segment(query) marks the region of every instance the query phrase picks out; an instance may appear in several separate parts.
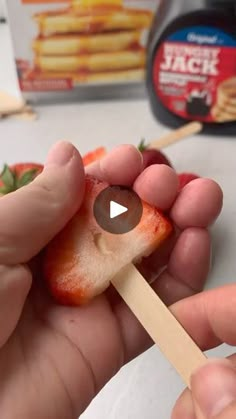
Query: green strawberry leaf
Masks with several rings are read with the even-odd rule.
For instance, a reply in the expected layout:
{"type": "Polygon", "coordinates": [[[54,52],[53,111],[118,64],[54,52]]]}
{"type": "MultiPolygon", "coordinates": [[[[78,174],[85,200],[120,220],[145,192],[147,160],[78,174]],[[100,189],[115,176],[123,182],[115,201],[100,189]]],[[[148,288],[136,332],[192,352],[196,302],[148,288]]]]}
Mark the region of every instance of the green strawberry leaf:
{"type": "Polygon", "coordinates": [[[146,143],[146,140],[144,139],[142,139],[138,147],[138,149],[140,152],[144,152],[148,147],[148,144],[144,144],[146,143]]]}
{"type": "Polygon", "coordinates": [[[14,191],[15,189],[15,182],[16,180],[14,172],[10,170],[9,166],[5,164],[1,175],[0,177],[3,183],[5,188],[10,191],[14,191]]]}
{"type": "Polygon", "coordinates": [[[26,171],[17,181],[17,189],[21,188],[22,187],[27,185],[33,181],[37,173],[37,169],[33,169],[26,171]]]}
{"type": "Polygon", "coordinates": [[[13,190],[5,186],[1,186],[3,187],[0,187],[0,195],[5,195],[11,192],[13,192],[13,190]]]}

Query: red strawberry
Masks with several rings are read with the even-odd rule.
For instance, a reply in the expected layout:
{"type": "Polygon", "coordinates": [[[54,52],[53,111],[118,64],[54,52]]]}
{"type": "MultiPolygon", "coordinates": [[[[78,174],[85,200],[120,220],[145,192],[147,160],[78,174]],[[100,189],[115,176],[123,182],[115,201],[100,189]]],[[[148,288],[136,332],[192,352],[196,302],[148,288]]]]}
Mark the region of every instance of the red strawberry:
{"type": "Polygon", "coordinates": [[[88,153],[83,157],[83,161],[85,167],[86,166],[96,161],[101,159],[106,153],[106,149],[103,147],[102,147],[95,149],[95,150],[88,153]]]}
{"type": "Polygon", "coordinates": [[[142,153],[143,159],[143,169],[155,164],[164,164],[168,166],[172,167],[171,163],[170,162],[166,156],[160,151],[156,149],[148,148],[148,145],[145,145],[145,141],[143,140],[142,140],[138,148],[141,153],[142,153]]]}
{"type": "Polygon", "coordinates": [[[43,165],[35,163],[18,163],[11,166],[5,165],[3,170],[0,176],[0,194],[4,195],[14,191],[32,182],[36,176],[37,176],[41,173],[43,169],[43,165]]]}
{"type": "Polygon", "coordinates": [[[179,181],[179,188],[180,190],[184,188],[186,185],[192,181],[197,179],[201,177],[200,176],[192,173],[182,173],[178,175],[179,181]]]}
{"type": "Polygon", "coordinates": [[[155,208],[143,202],[143,213],[142,218],[138,226],[128,233],[121,235],[114,235],[106,232],[97,224],[93,212],[94,202],[99,193],[109,185],[92,177],[87,175],[86,182],[85,198],[82,207],[65,228],[47,247],[44,264],[44,274],[52,294],[60,304],[79,305],[87,302],[104,291],[109,285],[110,281],[118,271],[131,262],[138,262],[142,257],[151,254],[170,234],[172,230],[171,223],[155,208]]]}

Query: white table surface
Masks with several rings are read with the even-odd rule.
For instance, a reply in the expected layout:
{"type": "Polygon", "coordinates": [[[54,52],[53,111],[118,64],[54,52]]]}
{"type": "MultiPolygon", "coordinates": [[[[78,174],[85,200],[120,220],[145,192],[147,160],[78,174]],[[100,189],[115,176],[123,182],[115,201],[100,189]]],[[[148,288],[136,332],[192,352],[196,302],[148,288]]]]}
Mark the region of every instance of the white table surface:
{"type": "MultiPolygon", "coordinates": [[[[157,138],[167,130],[152,117],[147,100],[135,101],[76,104],[45,107],[38,108],[40,118],[34,122],[26,122],[14,120],[5,120],[0,122],[0,163],[32,160],[43,161],[51,145],[56,141],[62,139],[71,140],[83,153],[99,145],[103,144],[109,148],[120,143],[131,143],[136,144],[143,136],[148,140],[157,138]]],[[[127,366],[107,385],[81,417],[85,419],[169,419],[172,407],[183,386],[182,382],[155,346],[127,366]]],[[[235,253],[236,249],[236,194],[235,190],[236,160],[236,140],[229,138],[218,138],[206,136],[199,136],[185,141],[168,149],[168,154],[179,171],[193,171],[207,177],[211,177],[218,181],[224,190],[225,198],[223,212],[213,231],[213,268],[206,287],[211,288],[234,281],[236,277],[235,253]]],[[[6,25],[0,25],[0,88],[18,94],[8,29],[6,25]]],[[[224,356],[234,350],[225,345],[210,353],[211,356],[224,356]]]]}
{"type": "Polygon", "coordinates": [[[6,7],[5,0],[0,0],[0,18],[2,17],[6,17],[6,7]]]}

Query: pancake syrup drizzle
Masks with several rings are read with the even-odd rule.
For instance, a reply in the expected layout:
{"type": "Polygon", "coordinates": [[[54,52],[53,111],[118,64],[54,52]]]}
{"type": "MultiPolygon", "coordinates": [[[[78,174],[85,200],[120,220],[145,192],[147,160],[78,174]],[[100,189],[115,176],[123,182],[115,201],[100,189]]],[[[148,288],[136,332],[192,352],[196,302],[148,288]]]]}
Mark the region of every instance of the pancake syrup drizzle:
{"type": "Polygon", "coordinates": [[[169,126],[176,127],[180,125],[185,121],[196,120],[203,122],[206,131],[218,134],[227,133],[236,134],[236,0],[198,0],[194,1],[184,0],[162,0],[155,17],[149,40],[149,48],[147,82],[147,86],[153,112],[160,121],[169,126]]]}

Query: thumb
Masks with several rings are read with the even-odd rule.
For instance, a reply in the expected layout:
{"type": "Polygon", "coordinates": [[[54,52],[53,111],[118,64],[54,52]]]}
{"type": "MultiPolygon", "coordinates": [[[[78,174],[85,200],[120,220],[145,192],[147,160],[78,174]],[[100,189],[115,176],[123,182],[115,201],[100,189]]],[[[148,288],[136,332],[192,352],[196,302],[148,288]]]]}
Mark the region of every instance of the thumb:
{"type": "Polygon", "coordinates": [[[30,289],[32,280],[30,271],[27,267],[22,265],[10,266],[6,266],[0,265],[0,348],[6,343],[9,337],[10,337],[16,326],[23,310],[24,304],[30,289]]]}
{"type": "Polygon", "coordinates": [[[5,264],[10,265],[28,262],[32,258],[61,230],[79,208],[84,196],[84,188],[85,182],[84,169],[81,157],[79,153],[71,144],[64,142],[60,142],[53,147],[49,153],[43,172],[30,184],[12,193],[5,196],[0,199],[0,264],[5,264]]]}
{"type": "Polygon", "coordinates": [[[191,383],[192,395],[194,402],[200,409],[201,413],[199,417],[197,412],[197,419],[236,419],[236,369],[230,360],[211,360],[203,367],[195,372],[192,377],[191,383]]]}

